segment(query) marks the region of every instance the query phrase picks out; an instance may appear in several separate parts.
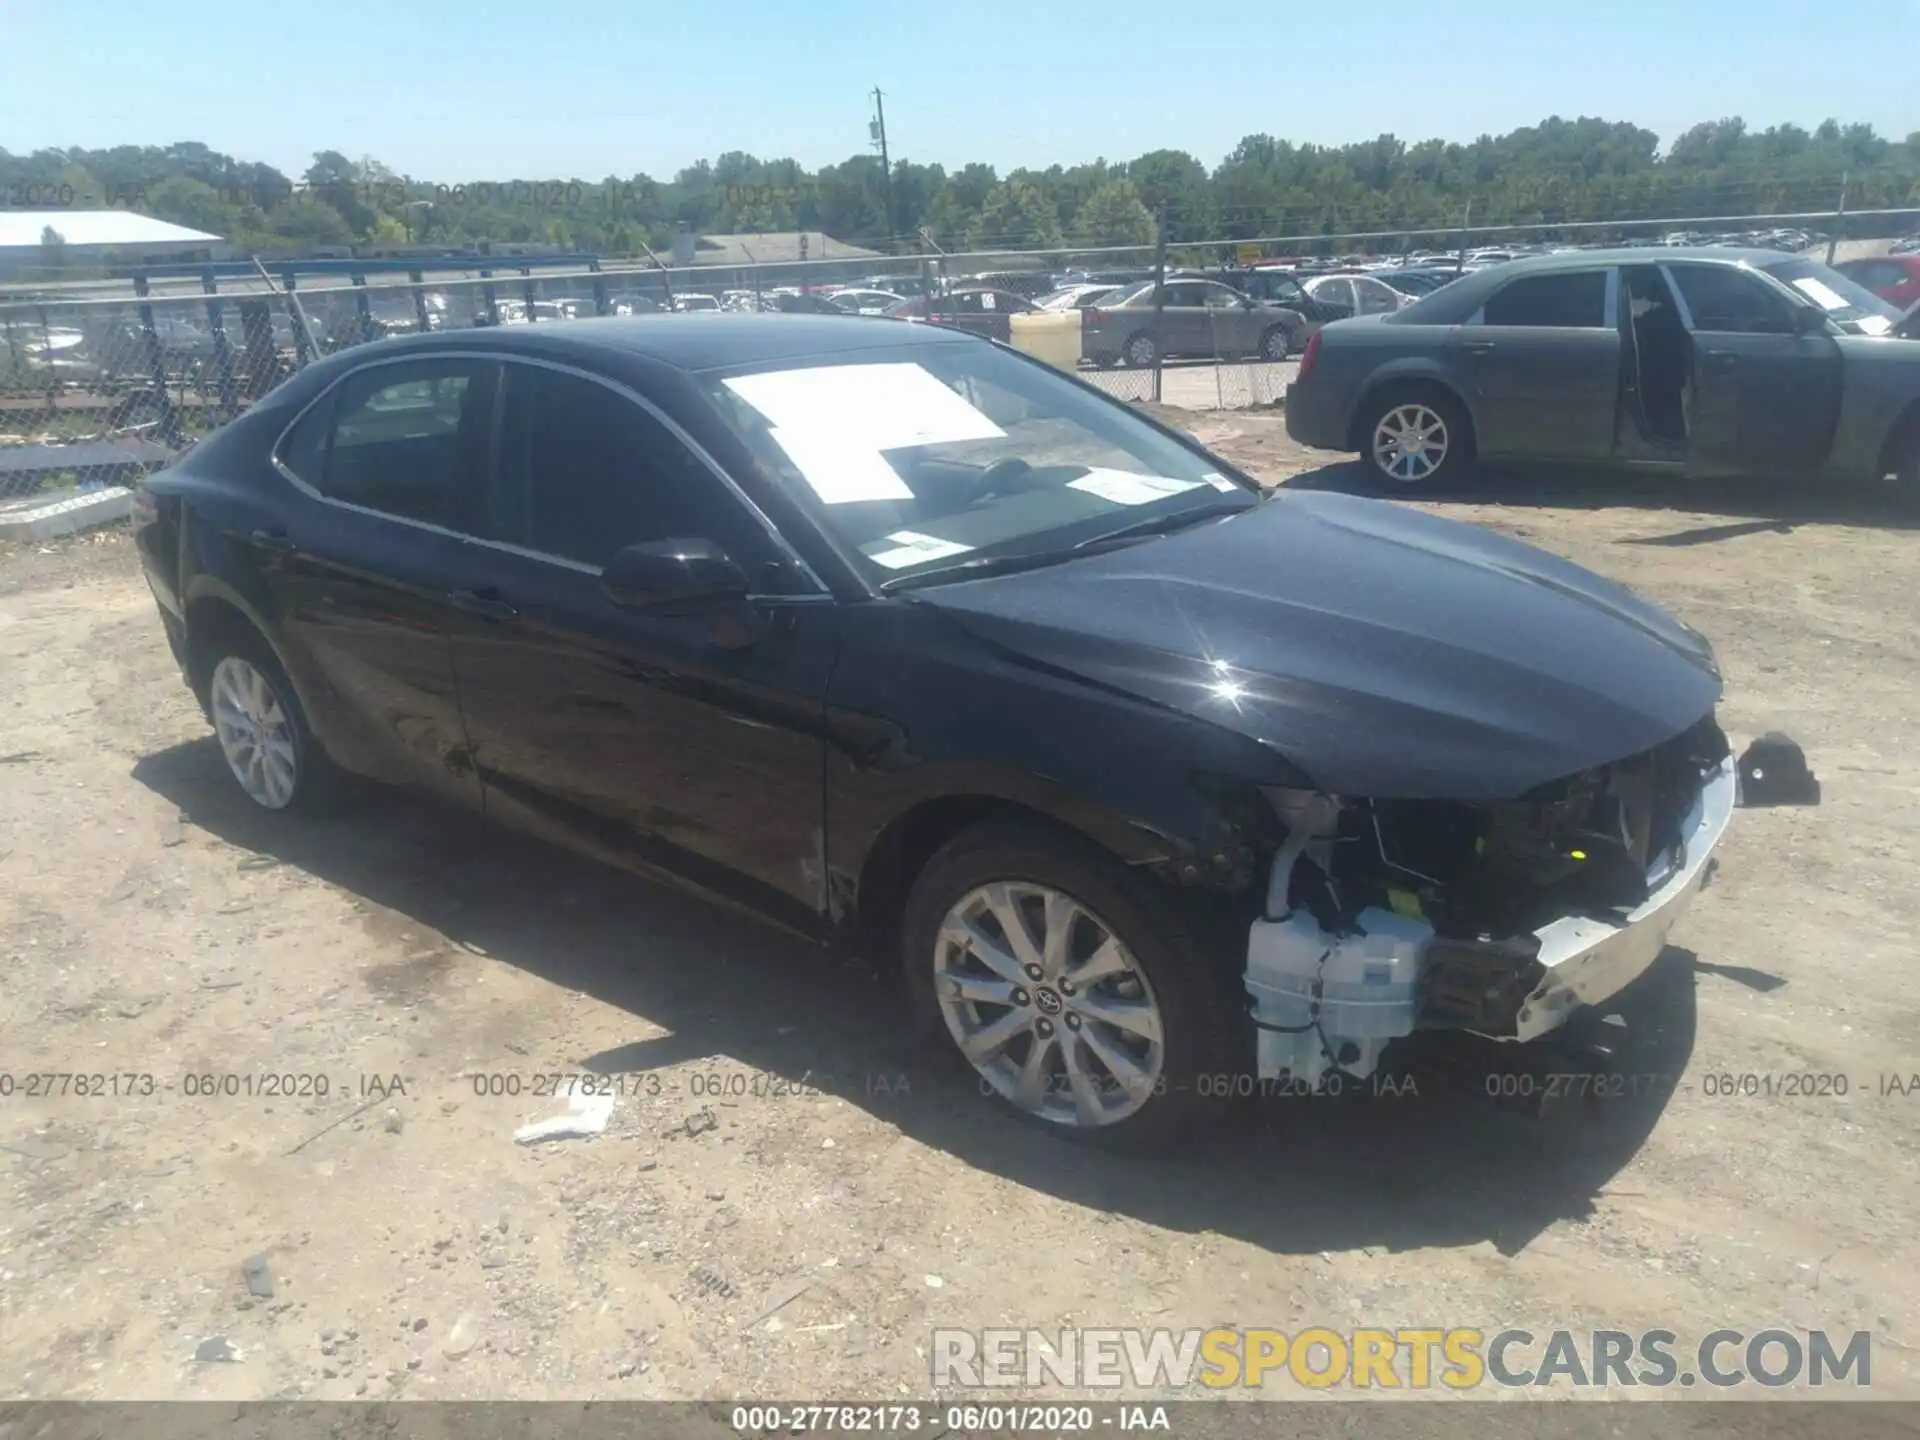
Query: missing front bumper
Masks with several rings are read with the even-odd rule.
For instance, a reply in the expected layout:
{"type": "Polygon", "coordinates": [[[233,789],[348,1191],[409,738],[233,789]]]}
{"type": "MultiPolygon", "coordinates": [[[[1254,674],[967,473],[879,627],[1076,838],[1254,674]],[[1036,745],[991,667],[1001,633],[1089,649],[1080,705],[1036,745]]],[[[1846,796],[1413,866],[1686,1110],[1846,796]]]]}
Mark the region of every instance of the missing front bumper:
{"type": "Polygon", "coordinates": [[[1558,1028],[1574,1009],[1611,999],[1646,971],[1665,947],[1668,936],[1708,876],[1713,855],[1730,822],[1737,798],[1737,770],[1730,758],[1710,774],[1680,826],[1681,846],[1669,873],[1645,902],[1616,923],[1587,917],[1563,917],[1535,931],[1541,946],[1536,960],[1544,973],[1521,1004],[1510,1038],[1525,1042],[1558,1028]]]}
{"type": "MultiPolygon", "coordinates": [[[[1377,909],[1362,910],[1348,934],[1331,935],[1300,910],[1254,922],[1249,937],[1246,983],[1259,1036],[1258,1061],[1261,1076],[1315,1083],[1332,1070],[1363,1078],[1372,1073],[1389,1043],[1419,1029],[1464,1031],[1503,1041],[1531,1041],[1560,1028],[1576,1010],[1612,999],[1649,969],[1707,876],[1738,799],[1738,770],[1730,756],[1708,772],[1678,827],[1678,842],[1647,876],[1647,899],[1618,920],[1563,916],[1512,942],[1439,940],[1426,923],[1377,909]]],[[[1284,879],[1276,879],[1273,893],[1286,894],[1284,879]]],[[[1275,866],[1294,863],[1284,853],[1275,866]]]]}

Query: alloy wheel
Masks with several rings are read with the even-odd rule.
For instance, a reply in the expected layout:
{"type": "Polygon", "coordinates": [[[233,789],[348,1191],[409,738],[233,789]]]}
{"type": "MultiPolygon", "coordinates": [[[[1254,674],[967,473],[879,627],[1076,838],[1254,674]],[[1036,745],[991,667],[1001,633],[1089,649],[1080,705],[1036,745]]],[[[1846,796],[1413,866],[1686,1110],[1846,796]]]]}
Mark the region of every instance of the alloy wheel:
{"type": "Polygon", "coordinates": [[[1155,343],[1149,335],[1141,334],[1133,337],[1127,342],[1126,357],[1129,364],[1136,368],[1151,367],[1155,363],[1156,349],[1155,343]]]}
{"type": "Polygon", "coordinates": [[[1389,410],[1376,425],[1372,439],[1372,456],[1377,469],[1389,479],[1404,484],[1417,484],[1430,478],[1446,460],[1450,438],[1445,420],[1427,405],[1409,402],[1389,410]]]}
{"type": "Polygon", "coordinates": [[[933,957],[935,994],[947,1028],[981,1080],[1011,1104],[1041,1119],[1064,1126],[1090,1128],[1114,1124],[1136,1113],[1162,1086],[1165,1054],[1163,1013],[1142,968],[1112,928],[1070,895],[1037,883],[1001,882],[978,887],[951,907],[938,933],[933,957]]]}
{"type": "Polygon", "coordinates": [[[299,762],[290,715],[271,682],[252,662],[238,656],[227,656],[215,667],[210,686],[211,711],[218,741],[232,774],[251,799],[266,809],[284,810],[293,800],[299,782],[299,762]]]}

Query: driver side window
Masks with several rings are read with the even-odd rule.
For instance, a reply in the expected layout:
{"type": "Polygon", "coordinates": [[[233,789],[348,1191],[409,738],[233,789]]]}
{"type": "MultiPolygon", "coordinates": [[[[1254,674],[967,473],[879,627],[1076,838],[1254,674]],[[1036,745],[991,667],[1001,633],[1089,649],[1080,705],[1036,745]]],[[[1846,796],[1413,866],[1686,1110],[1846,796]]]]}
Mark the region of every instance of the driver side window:
{"type": "Polygon", "coordinates": [[[477,528],[483,537],[599,569],[624,545],[696,536],[714,541],[749,569],[774,558],[764,532],[737,496],[660,420],[622,393],[583,376],[517,363],[508,365],[501,418],[499,462],[477,528]]]}
{"type": "Polygon", "coordinates": [[[1727,333],[1791,335],[1795,332],[1791,307],[1759,279],[1731,266],[1707,265],[1675,265],[1671,271],[1697,331],[1727,333]]]}

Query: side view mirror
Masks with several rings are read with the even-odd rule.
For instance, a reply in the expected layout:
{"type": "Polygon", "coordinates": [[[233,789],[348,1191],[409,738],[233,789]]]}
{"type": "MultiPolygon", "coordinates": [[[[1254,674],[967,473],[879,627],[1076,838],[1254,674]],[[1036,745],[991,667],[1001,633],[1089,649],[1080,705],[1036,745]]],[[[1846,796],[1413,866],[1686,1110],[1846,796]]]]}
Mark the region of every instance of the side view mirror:
{"type": "Polygon", "coordinates": [[[1795,315],[1795,330],[1798,335],[1825,334],[1828,328],[1826,314],[1814,306],[1808,305],[1797,308],[1795,315]]]}
{"type": "Polygon", "coordinates": [[[751,590],[746,573],[723,549],[708,539],[692,537],[630,545],[617,552],[602,571],[601,586],[610,602],[622,608],[658,608],[744,598],[751,590]]]}

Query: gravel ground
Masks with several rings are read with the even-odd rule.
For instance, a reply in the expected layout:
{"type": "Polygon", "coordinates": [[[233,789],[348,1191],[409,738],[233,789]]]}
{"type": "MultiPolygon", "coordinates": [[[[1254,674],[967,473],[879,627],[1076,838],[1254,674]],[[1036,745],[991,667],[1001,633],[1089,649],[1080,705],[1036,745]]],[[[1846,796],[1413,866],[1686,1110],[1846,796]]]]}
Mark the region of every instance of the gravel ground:
{"type": "MultiPolygon", "coordinates": [[[[1920,1070],[1920,1009],[1906,986],[1916,956],[1920,559],[1890,516],[1850,515],[1825,497],[1619,481],[1513,479],[1438,510],[1524,537],[1643,589],[1715,639],[1728,676],[1724,720],[1738,740],[1779,727],[1802,739],[1827,789],[1822,808],[1738,814],[1715,879],[1629,1005],[1637,1070],[1675,1073],[1673,1091],[1534,1122],[1457,1094],[1253,1107],[1187,1159],[1143,1163],[1087,1153],[998,1120],[949,1072],[906,1048],[892,987],[743,919],[399,795],[372,793],[330,820],[285,824],[246,808],[177,676],[127,539],[116,533],[0,553],[0,1071],[152,1076],[153,1094],[0,1098],[0,1398],[657,1398],[925,1394],[932,1326],[1418,1325],[1872,1331],[1877,1396],[1916,1394],[1920,1101],[1882,1079],[1920,1070]],[[515,1127],[554,1111],[535,1077],[587,1071],[616,1075],[627,1092],[599,1137],[521,1147],[515,1127]],[[1724,1097],[1714,1076],[1844,1075],[1846,1095],[1724,1097]],[[292,1095],[258,1093],[266,1075],[291,1077],[292,1095]]],[[[1343,487],[1352,469],[1290,446],[1271,413],[1175,415],[1242,465],[1297,485],[1343,487]]]]}

